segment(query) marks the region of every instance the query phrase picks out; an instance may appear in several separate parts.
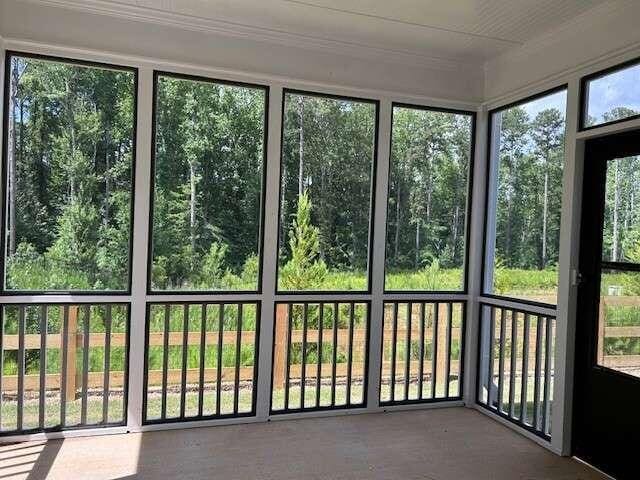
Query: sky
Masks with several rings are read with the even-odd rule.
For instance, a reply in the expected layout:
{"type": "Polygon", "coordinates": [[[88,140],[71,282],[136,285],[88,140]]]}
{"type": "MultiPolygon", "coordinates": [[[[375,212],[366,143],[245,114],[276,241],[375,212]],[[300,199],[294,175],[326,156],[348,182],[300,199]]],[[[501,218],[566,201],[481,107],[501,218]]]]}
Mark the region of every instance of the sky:
{"type": "Polygon", "coordinates": [[[588,114],[600,120],[602,119],[602,114],[607,112],[616,107],[627,107],[640,112],[640,65],[634,66],[593,80],[589,83],[588,114]]]}
{"type": "MultiPolygon", "coordinates": [[[[603,121],[602,115],[617,107],[626,107],[640,112],[640,64],[593,80],[589,84],[588,114],[597,119],[597,123],[603,121]]],[[[522,105],[524,109],[532,119],[541,111],[548,108],[556,108],[565,114],[566,108],[566,91],[561,91],[554,94],[540,98],[522,105]]]]}
{"type": "Polygon", "coordinates": [[[566,110],[566,91],[562,90],[555,93],[535,100],[522,105],[522,107],[527,113],[532,120],[540,111],[551,108],[555,108],[559,110],[564,118],[566,110]]]}

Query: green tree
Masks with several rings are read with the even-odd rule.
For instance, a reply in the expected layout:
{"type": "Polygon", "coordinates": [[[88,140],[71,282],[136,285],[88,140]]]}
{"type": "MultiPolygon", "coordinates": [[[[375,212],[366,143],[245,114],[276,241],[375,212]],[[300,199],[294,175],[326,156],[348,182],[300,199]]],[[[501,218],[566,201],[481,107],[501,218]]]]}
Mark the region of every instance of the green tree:
{"type": "Polygon", "coordinates": [[[281,276],[281,289],[299,291],[318,288],[324,281],[327,274],[327,267],[323,260],[319,259],[320,236],[318,227],[313,226],[311,222],[311,213],[312,207],[308,192],[305,192],[298,197],[298,204],[296,214],[289,232],[289,246],[291,253],[291,259],[282,267],[281,276]]]}

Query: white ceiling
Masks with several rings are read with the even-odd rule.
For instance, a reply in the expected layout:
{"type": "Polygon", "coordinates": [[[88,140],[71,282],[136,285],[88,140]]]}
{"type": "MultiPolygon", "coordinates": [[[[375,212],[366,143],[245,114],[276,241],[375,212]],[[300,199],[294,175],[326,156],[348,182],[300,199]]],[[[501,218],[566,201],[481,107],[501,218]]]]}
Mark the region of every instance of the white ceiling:
{"type": "Polygon", "coordinates": [[[374,48],[392,55],[397,54],[456,61],[484,62],[558,27],[590,9],[611,0],[91,0],[86,3],[98,4],[105,9],[117,7],[136,12],[140,17],[147,15],[173,15],[183,23],[213,21],[219,27],[263,33],[272,38],[279,36],[308,44],[313,41],[332,42],[334,46],[374,48]]]}

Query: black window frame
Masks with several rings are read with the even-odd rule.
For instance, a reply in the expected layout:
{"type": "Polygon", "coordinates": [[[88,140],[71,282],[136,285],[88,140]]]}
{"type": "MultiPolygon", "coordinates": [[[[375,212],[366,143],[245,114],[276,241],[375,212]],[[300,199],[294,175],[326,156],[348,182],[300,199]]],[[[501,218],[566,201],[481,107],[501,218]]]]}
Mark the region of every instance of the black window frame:
{"type": "MultiPolygon", "coordinates": [[[[487,236],[489,225],[489,220],[488,209],[491,192],[490,191],[492,161],[491,154],[492,150],[493,116],[495,114],[554,94],[563,91],[568,92],[568,84],[565,83],[512,102],[490,109],[487,113],[488,118],[487,124],[485,196],[483,209],[484,213],[483,228],[481,274],[480,283],[481,287],[480,292],[480,297],[497,300],[512,302],[530,306],[551,309],[556,309],[558,304],[552,304],[503,295],[499,295],[487,292],[487,286],[485,283],[487,268],[487,236]]],[[[563,163],[563,169],[566,162],[566,148],[563,163]]],[[[567,118],[565,109],[565,136],[566,134],[566,122],[567,118]]]]}
{"type": "Polygon", "coordinates": [[[640,57],[638,57],[595,72],[584,76],[580,79],[579,96],[579,127],[578,131],[581,132],[634,120],[640,119],[640,113],[624,118],[596,124],[594,125],[586,125],[586,115],[588,114],[589,86],[590,82],[604,77],[636,66],[640,68],[640,57]]]}
{"type": "Polygon", "coordinates": [[[391,177],[393,134],[393,122],[395,107],[426,111],[462,115],[471,117],[471,137],[467,178],[467,183],[465,221],[465,239],[463,269],[463,286],[461,290],[398,290],[386,288],[387,260],[386,242],[389,231],[388,208],[385,223],[385,257],[383,271],[384,294],[438,294],[442,295],[453,294],[459,294],[464,295],[468,294],[469,278],[469,267],[470,261],[469,254],[470,232],[471,234],[470,222],[472,214],[475,159],[477,116],[477,112],[470,110],[437,107],[399,102],[391,102],[391,113],[389,155],[389,169],[388,173],[386,198],[387,206],[391,190],[391,177]]]}
{"type": "Polygon", "coordinates": [[[380,111],[380,100],[367,98],[341,95],[331,93],[303,90],[291,88],[283,88],[282,93],[281,111],[280,148],[278,194],[277,247],[275,253],[276,257],[275,280],[275,295],[291,295],[295,296],[304,295],[370,295],[372,291],[373,272],[372,272],[374,236],[375,224],[377,172],[380,128],[379,129],[380,111]],[[282,231],[281,216],[282,205],[280,200],[282,196],[282,168],[284,156],[284,129],[285,107],[287,94],[298,95],[368,104],[375,106],[374,129],[374,143],[372,157],[370,189],[369,224],[367,266],[367,290],[281,290],[279,285],[281,236],[282,231]]]}
{"type": "Polygon", "coordinates": [[[2,231],[0,241],[0,270],[2,277],[0,284],[0,295],[11,296],[43,295],[47,296],[60,295],[93,296],[130,296],[132,291],[133,249],[134,240],[135,202],[137,154],[138,108],[139,69],[135,67],[75,58],[12,50],[6,50],[5,55],[5,70],[3,90],[3,116],[2,123],[3,127],[2,138],[2,175],[0,189],[2,196],[2,220],[1,225],[2,231]],[[11,59],[15,57],[53,62],[90,68],[128,72],[133,74],[132,149],[129,236],[128,271],[127,288],[120,290],[14,290],[6,288],[6,245],[8,194],[6,186],[8,181],[7,175],[9,106],[10,70],[11,59]]]}
{"type": "Polygon", "coordinates": [[[147,295],[256,295],[263,294],[264,238],[266,191],[266,180],[268,165],[268,130],[270,87],[267,85],[221,79],[206,76],[186,74],[171,71],[153,70],[153,91],[151,121],[151,146],[150,181],[147,258],[147,280],[146,291],[147,295]],[[152,285],[153,245],[153,224],[154,206],[156,153],[158,86],[160,77],[166,77],[176,79],[234,87],[248,88],[263,91],[265,96],[264,107],[262,170],[259,222],[258,263],[258,275],[257,288],[252,290],[153,290],[152,285]]]}

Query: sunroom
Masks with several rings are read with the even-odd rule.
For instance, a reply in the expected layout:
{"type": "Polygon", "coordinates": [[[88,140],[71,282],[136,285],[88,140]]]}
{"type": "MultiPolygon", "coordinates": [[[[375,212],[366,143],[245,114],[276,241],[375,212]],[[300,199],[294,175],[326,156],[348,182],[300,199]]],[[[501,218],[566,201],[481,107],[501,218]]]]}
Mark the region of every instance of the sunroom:
{"type": "Polygon", "coordinates": [[[297,0],[2,0],[0,7],[0,70],[3,74],[0,284],[0,478],[449,479],[638,479],[634,458],[640,439],[640,9],[634,0],[301,1],[297,0]]]}

